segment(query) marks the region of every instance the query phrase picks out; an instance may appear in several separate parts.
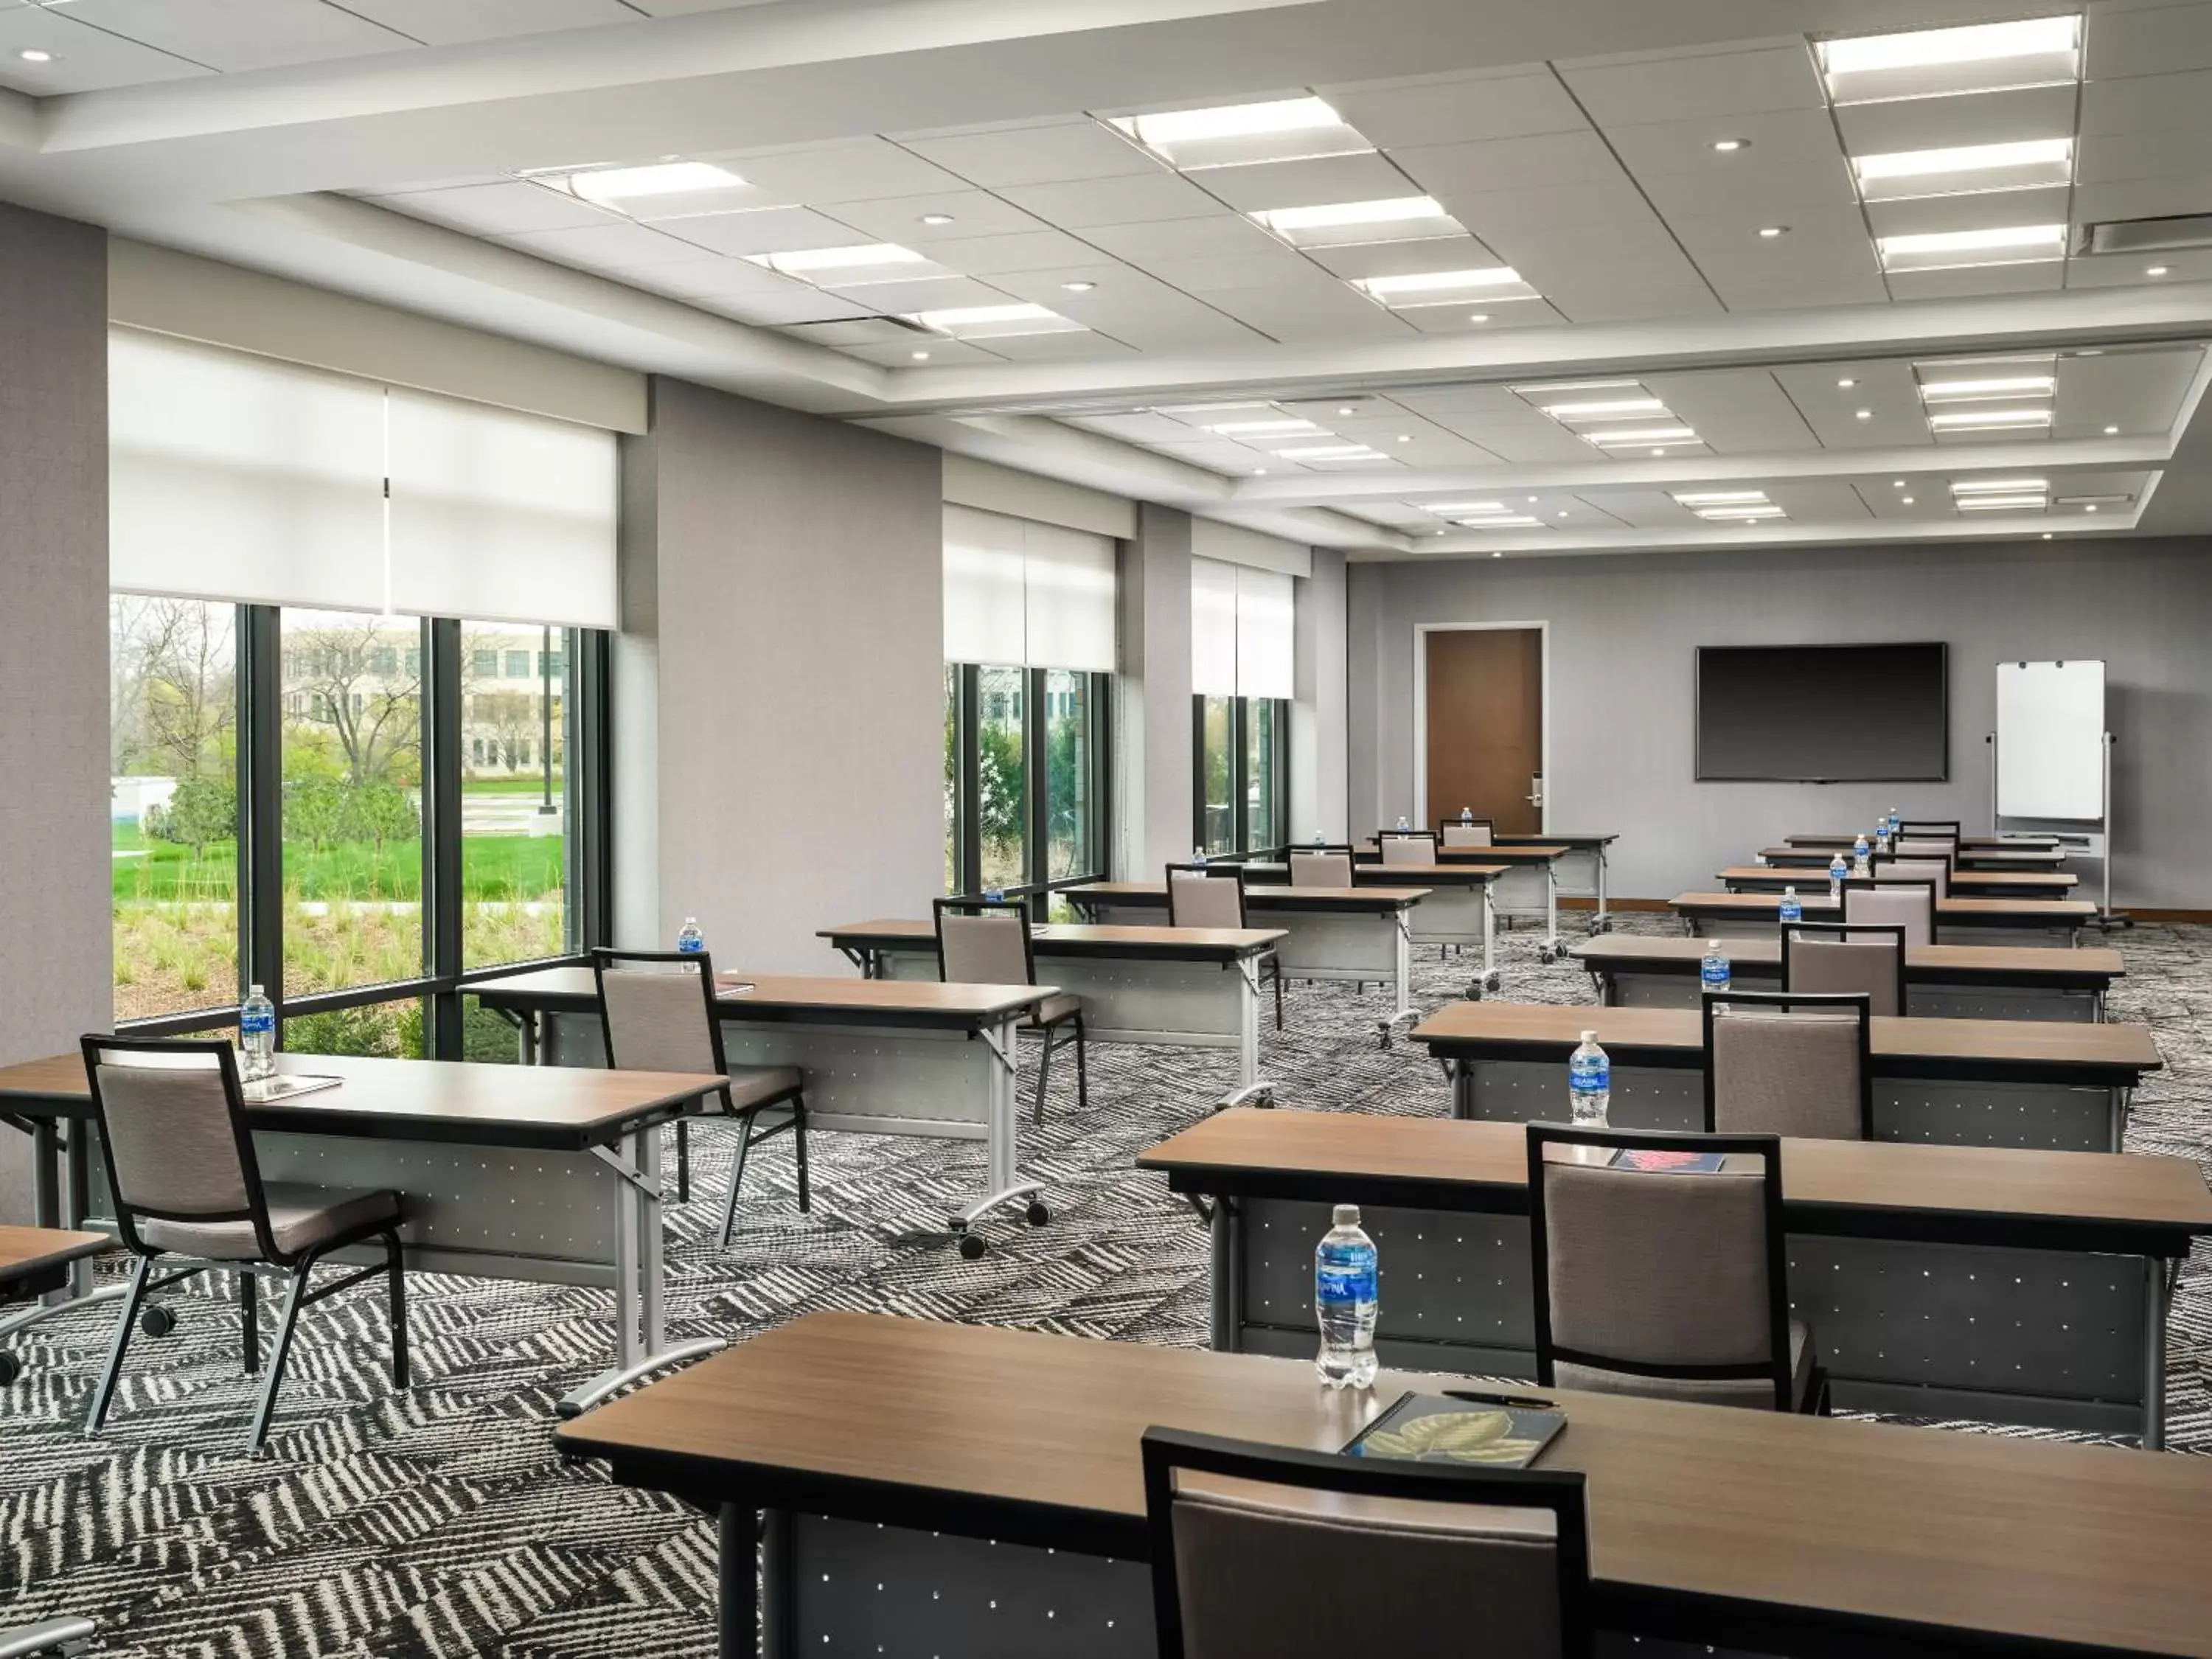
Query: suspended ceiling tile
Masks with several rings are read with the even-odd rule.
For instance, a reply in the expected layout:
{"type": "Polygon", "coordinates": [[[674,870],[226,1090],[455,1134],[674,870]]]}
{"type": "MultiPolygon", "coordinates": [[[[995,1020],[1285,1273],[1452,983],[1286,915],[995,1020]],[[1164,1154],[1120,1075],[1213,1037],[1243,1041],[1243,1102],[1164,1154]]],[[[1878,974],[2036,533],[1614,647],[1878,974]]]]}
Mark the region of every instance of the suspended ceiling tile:
{"type": "Polygon", "coordinates": [[[1645,387],[1719,454],[1803,451],[1820,447],[1820,441],[1772,375],[1765,370],[1744,370],[1715,374],[1657,374],[1643,376],[1645,387]]]}
{"type": "Polygon", "coordinates": [[[345,9],[431,46],[585,27],[641,21],[640,14],[617,0],[345,0],[345,9]]]}
{"type": "Polygon", "coordinates": [[[75,21],[222,71],[236,72],[411,49],[418,42],[336,6],[297,4],[295,0],[70,0],[66,14],[75,21]]]}
{"type": "Polygon", "coordinates": [[[966,237],[929,242],[928,252],[931,260],[966,274],[985,276],[1080,266],[1089,263],[1123,270],[1115,262],[1103,260],[1090,243],[1054,229],[1005,235],[966,237]]]}
{"type": "Polygon", "coordinates": [[[913,246],[929,246],[933,258],[935,244],[989,235],[1048,232],[1051,227],[995,195],[979,190],[838,203],[829,210],[833,217],[875,240],[913,246]],[[934,218],[948,218],[951,222],[937,226],[926,222],[934,218]]]}
{"type": "Polygon", "coordinates": [[[1060,228],[1078,231],[1097,226],[1139,223],[1220,214],[1220,203],[1182,178],[1157,166],[1151,173],[1121,177],[1006,188],[1001,192],[1018,206],[1060,228]]]}
{"type": "Polygon", "coordinates": [[[580,228],[520,233],[492,239],[509,246],[562,263],[599,270],[618,270],[644,265],[696,258],[697,246],[636,224],[618,221],[580,228]]]}
{"type": "Polygon", "coordinates": [[[27,6],[0,12],[0,87],[38,97],[102,90],[204,76],[212,72],[207,66],[106,32],[70,18],[64,10],[27,6]],[[52,60],[35,64],[22,61],[19,55],[24,49],[46,52],[52,60]]]}
{"type": "Polygon", "coordinates": [[[2070,187],[2063,186],[2005,191],[1871,203],[1865,209],[1868,225],[1876,237],[2065,223],[2069,211],[2070,187]]]}
{"type": "Polygon", "coordinates": [[[2075,173],[2077,189],[2125,179],[2189,178],[2212,167],[2212,125],[2200,131],[2174,131],[2154,133],[2087,134],[2078,143],[2075,173]]]}
{"type": "Polygon", "coordinates": [[[1849,155],[1867,155],[2073,136],[2076,130],[2076,89],[2069,85],[1983,93],[1969,95],[1910,99],[1847,106],[1836,111],[1835,118],[1849,155]]]}
{"type": "Polygon", "coordinates": [[[624,222],[562,191],[519,180],[363,198],[379,206],[474,234],[488,235],[580,228],[624,222]]]}
{"type": "Polygon", "coordinates": [[[1334,275],[1346,279],[1431,272],[1493,269],[1504,263],[1473,237],[1451,236],[1310,250],[1303,257],[1334,275]]]}
{"type": "Polygon", "coordinates": [[[1675,215],[1711,216],[1734,212],[1762,222],[1793,223],[1810,210],[1824,215],[1857,211],[1857,198],[1849,166],[1838,152],[1824,162],[1794,167],[1755,165],[1723,172],[1664,173],[1643,180],[1643,188],[1656,211],[1671,220],[1675,215]]]}
{"type": "Polygon", "coordinates": [[[2212,100],[2212,70],[2191,70],[2087,83],[2081,88],[2080,131],[2084,134],[2144,134],[2202,131],[2208,100],[2212,100]]]}
{"type": "Polygon", "coordinates": [[[1204,216],[1151,222],[1107,225],[1085,228],[1085,240],[1121,258],[1133,261],[1224,257],[1252,254],[1283,245],[1243,215],[1216,211],[1204,216]]]}
{"type": "Polygon", "coordinates": [[[1475,76],[1440,76],[1319,88],[1318,91],[1358,132],[1385,149],[1577,131],[1589,125],[1578,107],[1547,68],[1475,76]]]}
{"type": "Polygon", "coordinates": [[[733,293],[725,295],[696,297],[692,302],[702,308],[744,322],[771,325],[862,317],[867,314],[866,309],[847,299],[815,289],[803,289],[775,294],[733,293]]]}
{"type": "Polygon", "coordinates": [[[2140,352],[2113,351],[2094,357],[2062,356],[2057,362],[2053,437],[2102,437],[2105,426],[2118,425],[2121,436],[2166,432],[2179,416],[2184,400],[2202,365],[2203,352],[2193,348],[2140,352]]]}
{"type": "MultiPolygon", "coordinates": [[[[848,355],[892,368],[936,368],[993,364],[1005,359],[982,344],[909,335],[906,340],[841,347],[848,355]]],[[[809,331],[803,328],[792,328],[784,331],[802,337],[809,331]]]]}
{"type": "Polygon", "coordinates": [[[1462,305],[1416,307],[1396,313],[1407,325],[1423,334],[1486,333],[1506,330],[1565,323],[1567,319],[1556,307],[1541,300],[1523,300],[1488,303],[1477,309],[1462,305]]]}
{"type": "Polygon", "coordinates": [[[807,285],[763,268],[745,259],[720,256],[699,256],[666,264],[656,263],[624,271],[624,280],[637,287],[683,296],[716,296],[747,294],[787,295],[813,291],[807,285]]]}
{"type": "Polygon", "coordinates": [[[952,136],[908,137],[901,141],[906,149],[977,185],[993,189],[1158,172],[1158,164],[1114,130],[1086,117],[1050,123],[952,136]]]}
{"type": "Polygon", "coordinates": [[[793,252],[829,247],[865,246],[881,240],[807,208],[790,207],[704,216],[659,222],[659,231],[696,246],[732,255],[793,252]]]}
{"type": "Polygon", "coordinates": [[[729,164],[751,183],[785,198],[816,206],[960,192],[969,182],[880,137],[872,137],[830,147],[728,153],[729,164]]]}
{"type": "Polygon", "coordinates": [[[2070,209],[2075,223],[2084,225],[2111,221],[2212,213],[2212,176],[2199,171],[2185,176],[2134,179],[2121,182],[2075,185],[2070,209]]]}
{"type": "Polygon", "coordinates": [[[1392,152],[1392,159],[1431,195],[1517,191],[1616,181],[1621,178],[1621,167],[1598,134],[1584,131],[1406,149],[1392,152]]]}
{"type": "Polygon", "coordinates": [[[908,315],[925,311],[1007,304],[1009,297],[1001,290],[973,278],[950,276],[933,279],[835,286],[833,290],[838,297],[870,312],[888,315],[908,315]]]}
{"type": "Polygon", "coordinates": [[[1801,44],[1751,52],[1723,52],[1704,56],[1663,58],[1597,67],[1565,60],[1555,65],[1567,85],[1600,126],[1691,118],[1695,116],[1823,107],[1826,100],[1808,48],[1801,44]]]}
{"type": "Polygon", "coordinates": [[[2063,284],[2065,262],[2053,260],[2008,265],[1978,266],[1938,270],[1889,273],[1885,279],[1893,298],[1900,301],[1991,295],[2058,290],[2063,284]]]}
{"type": "Polygon", "coordinates": [[[1825,106],[1746,113],[1700,113],[1683,120],[1626,125],[1608,128],[1604,135],[1630,173],[1641,181],[1683,174],[1729,179],[1748,170],[1818,167],[1834,161],[1842,153],[1832,119],[1825,106]],[[1723,154],[1712,147],[1723,140],[1742,147],[1723,154]]]}
{"type": "Polygon", "coordinates": [[[1372,152],[1242,166],[1216,167],[1188,175],[1192,182],[1240,212],[1395,198],[1421,193],[1408,185],[1405,174],[1382,155],[1372,152]]]}
{"type": "Polygon", "coordinates": [[[2144,284],[2158,279],[2172,283],[2212,280],[2212,250],[2186,249],[2148,254],[2075,256],[2066,262],[2066,286],[2070,289],[2105,288],[2144,284]],[[2147,273],[2153,268],[2163,268],[2168,275],[2163,279],[2150,278],[2147,273]]]}
{"type": "Polygon", "coordinates": [[[1268,252],[1222,258],[1141,262],[1141,268],[1172,287],[1191,293],[1262,288],[1278,283],[1302,283],[1310,280],[1310,266],[1297,252],[1279,246],[1268,252]]]}
{"type": "Polygon", "coordinates": [[[2085,76],[2094,82],[2212,68],[2212,9],[2200,3],[2123,9],[2100,6],[2086,38],[2085,76]]]}

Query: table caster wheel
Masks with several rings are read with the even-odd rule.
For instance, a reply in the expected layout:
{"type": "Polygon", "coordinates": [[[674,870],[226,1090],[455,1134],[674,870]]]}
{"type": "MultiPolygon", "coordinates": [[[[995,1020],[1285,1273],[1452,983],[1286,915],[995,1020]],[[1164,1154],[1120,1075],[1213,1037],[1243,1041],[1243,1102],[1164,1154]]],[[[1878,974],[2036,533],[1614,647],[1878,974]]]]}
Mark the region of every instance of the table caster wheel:
{"type": "Polygon", "coordinates": [[[1502,973],[1493,970],[1484,976],[1482,983],[1485,989],[1494,992],[1502,988],[1502,973]]]}
{"type": "Polygon", "coordinates": [[[1051,1220],[1051,1213],[1046,1204],[1040,1200],[1030,1201],[1025,1212],[1025,1218],[1032,1227],[1042,1227],[1051,1220]]]}
{"type": "Polygon", "coordinates": [[[0,1351],[0,1387],[4,1387],[13,1382],[21,1373],[21,1363],[13,1354],[0,1351]]]}
{"type": "Polygon", "coordinates": [[[148,1336],[155,1338],[165,1337],[173,1330],[176,1322],[174,1315],[167,1310],[159,1307],[149,1307],[141,1314],[141,1328],[148,1336]]]}
{"type": "Polygon", "coordinates": [[[1484,990],[1481,982],[1479,979],[1469,982],[1465,990],[1466,1000],[1478,1001],[1483,999],[1484,990]]]}
{"type": "Polygon", "coordinates": [[[1550,946],[1540,947],[1538,955],[1540,964],[1548,966],[1553,964],[1557,959],[1556,952],[1550,946]]]}
{"type": "Polygon", "coordinates": [[[963,1259],[972,1261],[982,1257],[988,1247],[988,1242],[981,1235],[973,1232],[964,1232],[959,1236],[958,1245],[959,1253],[963,1259]]]}

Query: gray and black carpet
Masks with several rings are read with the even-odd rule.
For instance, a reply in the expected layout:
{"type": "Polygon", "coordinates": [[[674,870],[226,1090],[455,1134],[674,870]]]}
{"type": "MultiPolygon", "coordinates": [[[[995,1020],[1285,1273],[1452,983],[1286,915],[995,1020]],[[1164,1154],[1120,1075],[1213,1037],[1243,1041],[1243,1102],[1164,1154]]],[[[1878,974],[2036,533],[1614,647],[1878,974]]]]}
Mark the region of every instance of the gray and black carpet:
{"type": "MultiPolygon", "coordinates": [[[[105,1653],[143,1658],[591,1659],[714,1654],[712,1529],[672,1502],[612,1486],[592,1467],[563,1464],[552,1449],[555,1400],[600,1366],[609,1341],[605,1292],[424,1274],[413,1280],[414,1387],[400,1396],[388,1388],[385,1315],[374,1285],[306,1314],[265,1458],[243,1453],[253,1389],[237,1364],[235,1310],[202,1294],[170,1293],[179,1322],[167,1338],[138,1340],[103,1437],[80,1431],[114,1316],[112,1303],[46,1322],[11,1343],[26,1374],[0,1395],[0,1626],[73,1613],[99,1620],[105,1653]]],[[[1200,1346],[1206,1331],[1206,1240],[1191,1212],[1131,1162],[1138,1151],[1199,1117],[1232,1083],[1229,1054],[1100,1044],[1092,1053],[1089,1109],[1078,1110],[1072,1066],[1057,1066],[1043,1127],[1028,1123],[1035,1046],[1024,1052],[1024,1171],[1047,1182],[1054,1218],[1042,1230],[994,1217],[990,1253],[969,1263],[944,1243],[913,1242],[981,1184],[981,1146],[818,1133],[811,1144],[814,1213],[799,1217],[787,1138],[756,1153],[732,1247],[714,1243],[730,1132],[713,1122],[694,1131],[694,1200],[670,1214],[672,1332],[741,1339],[811,1310],[837,1308],[1026,1326],[1097,1339],[1200,1346]]],[[[2167,1068],[2137,1096],[2129,1148],[2212,1161],[2212,928],[2145,927],[2118,939],[2130,964],[2111,1014],[2154,1026],[2167,1068]]],[[[1443,1115],[1449,1096],[1436,1066],[1403,1042],[1375,1046],[1381,995],[1338,985],[1292,985],[1286,1031],[1264,1028],[1262,1071],[1293,1109],[1443,1115]]],[[[2168,1363],[2169,1443],[2183,1455],[2212,1452],[2212,1269],[2203,1249],[2186,1268],[2173,1304],[2168,1363]]],[[[1589,981],[1571,965],[1540,966],[1527,932],[1500,941],[1509,1000],[1589,1002],[1589,981]]],[[[1417,1000],[1431,1009],[1461,994],[1470,960],[1422,950],[1415,964],[1417,1000]]],[[[1960,1431],[2059,1435],[1959,1423],[1960,1431]]],[[[1672,927],[1663,918],[1631,916],[1623,927],[1672,927]]]]}

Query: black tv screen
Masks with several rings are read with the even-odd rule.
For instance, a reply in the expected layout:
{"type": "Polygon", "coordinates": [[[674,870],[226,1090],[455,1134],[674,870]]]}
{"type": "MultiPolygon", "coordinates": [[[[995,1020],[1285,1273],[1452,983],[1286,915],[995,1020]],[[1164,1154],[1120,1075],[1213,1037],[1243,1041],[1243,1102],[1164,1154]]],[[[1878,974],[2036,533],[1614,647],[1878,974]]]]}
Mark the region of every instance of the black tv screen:
{"type": "Polygon", "coordinates": [[[1948,777],[1946,646],[1939,643],[1700,647],[1698,653],[1696,776],[1699,781],[1935,781],[1948,777]]]}

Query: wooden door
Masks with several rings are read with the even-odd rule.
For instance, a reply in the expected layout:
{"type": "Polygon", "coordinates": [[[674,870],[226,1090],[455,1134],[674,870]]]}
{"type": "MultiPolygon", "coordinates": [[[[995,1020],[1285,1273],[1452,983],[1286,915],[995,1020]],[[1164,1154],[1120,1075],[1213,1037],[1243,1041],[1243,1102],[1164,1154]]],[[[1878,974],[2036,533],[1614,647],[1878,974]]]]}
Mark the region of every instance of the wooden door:
{"type": "Polygon", "coordinates": [[[1543,765],[1542,637],[1540,629],[1436,629],[1426,634],[1426,808],[1430,824],[1470,807],[1476,816],[1491,817],[1502,833],[1533,833],[1542,829],[1540,811],[1527,799],[1543,765]]]}

